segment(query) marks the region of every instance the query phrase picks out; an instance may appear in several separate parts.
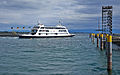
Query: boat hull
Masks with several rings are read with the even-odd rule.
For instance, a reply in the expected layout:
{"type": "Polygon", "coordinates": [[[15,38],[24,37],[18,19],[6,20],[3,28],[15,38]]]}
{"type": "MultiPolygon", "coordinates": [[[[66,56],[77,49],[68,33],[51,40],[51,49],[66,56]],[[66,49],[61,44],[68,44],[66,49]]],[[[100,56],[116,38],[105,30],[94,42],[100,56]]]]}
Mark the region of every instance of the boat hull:
{"type": "Polygon", "coordinates": [[[27,35],[29,36],[24,36],[20,35],[19,38],[54,38],[67,37],[72,37],[76,35],[71,35],[59,36],[31,36],[27,35]]]}

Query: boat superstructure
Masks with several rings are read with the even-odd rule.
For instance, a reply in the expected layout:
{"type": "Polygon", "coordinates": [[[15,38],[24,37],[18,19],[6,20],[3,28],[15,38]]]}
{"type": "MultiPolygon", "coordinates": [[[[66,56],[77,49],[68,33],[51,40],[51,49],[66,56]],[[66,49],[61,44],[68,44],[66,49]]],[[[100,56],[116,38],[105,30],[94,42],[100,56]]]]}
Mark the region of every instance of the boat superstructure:
{"type": "Polygon", "coordinates": [[[44,26],[44,24],[37,23],[39,24],[35,26],[34,26],[29,34],[25,34],[19,35],[19,38],[44,38],[57,37],[70,37],[74,36],[74,34],[70,34],[68,31],[68,29],[64,26],[60,24],[61,25],[53,26],[44,26]]]}

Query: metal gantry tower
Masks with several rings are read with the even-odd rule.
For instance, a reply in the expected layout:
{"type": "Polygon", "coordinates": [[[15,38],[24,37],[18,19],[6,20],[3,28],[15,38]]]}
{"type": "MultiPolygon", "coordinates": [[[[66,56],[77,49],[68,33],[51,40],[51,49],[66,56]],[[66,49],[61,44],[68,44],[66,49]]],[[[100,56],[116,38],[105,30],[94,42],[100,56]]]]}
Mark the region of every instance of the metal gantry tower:
{"type": "Polygon", "coordinates": [[[102,33],[107,34],[112,34],[112,15],[113,7],[111,6],[102,6],[102,33]]]}

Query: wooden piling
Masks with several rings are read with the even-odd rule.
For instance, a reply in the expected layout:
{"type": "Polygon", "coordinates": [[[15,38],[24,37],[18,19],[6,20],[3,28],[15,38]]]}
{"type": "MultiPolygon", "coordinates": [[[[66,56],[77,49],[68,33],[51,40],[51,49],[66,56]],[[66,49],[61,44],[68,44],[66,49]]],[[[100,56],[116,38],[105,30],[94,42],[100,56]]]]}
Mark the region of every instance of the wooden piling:
{"type": "Polygon", "coordinates": [[[107,60],[107,68],[109,71],[112,70],[112,35],[109,35],[108,38],[107,43],[108,41],[108,47],[107,60]]]}
{"type": "Polygon", "coordinates": [[[100,34],[100,49],[103,50],[104,49],[103,46],[103,34],[100,34]]]}
{"type": "Polygon", "coordinates": [[[91,38],[91,32],[89,35],[89,38],[91,38]]]}
{"type": "Polygon", "coordinates": [[[112,75],[112,70],[108,70],[108,75],[112,75]]]}
{"type": "Polygon", "coordinates": [[[92,43],[93,41],[93,33],[90,34],[91,38],[90,36],[92,43]]]}
{"type": "Polygon", "coordinates": [[[92,41],[94,45],[95,42],[95,34],[93,32],[92,37],[92,41]]]}
{"type": "Polygon", "coordinates": [[[107,38],[103,37],[103,49],[106,49],[106,39],[107,38]]]}
{"type": "Polygon", "coordinates": [[[106,38],[105,36],[106,40],[105,39],[106,44],[106,48],[105,46],[106,52],[106,56],[108,53],[108,41],[107,43],[108,37],[110,35],[106,34],[106,38]]]}
{"type": "Polygon", "coordinates": [[[97,46],[99,49],[99,34],[97,34],[97,46]]]}
{"type": "Polygon", "coordinates": [[[106,44],[106,48],[105,48],[107,51],[108,47],[108,42],[107,41],[109,34],[106,34],[105,38],[106,38],[105,40],[106,44]]]}

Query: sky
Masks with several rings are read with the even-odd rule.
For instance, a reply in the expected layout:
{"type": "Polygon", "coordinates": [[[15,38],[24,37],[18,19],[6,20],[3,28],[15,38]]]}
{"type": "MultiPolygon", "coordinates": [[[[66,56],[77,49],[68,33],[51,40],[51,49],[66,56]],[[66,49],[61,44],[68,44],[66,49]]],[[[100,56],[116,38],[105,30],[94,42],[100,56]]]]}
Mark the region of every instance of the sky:
{"type": "Polygon", "coordinates": [[[16,26],[31,26],[36,25],[38,20],[39,20],[39,22],[45,25],[50,26],[54,26],[58,24],[59,20],[61,20],[61,23],[70,29],[96,29],[98,24],[98,21],[99,19],[101,23],[102,10],[101,12],[102,6],[106,6],[111,5],[113,6],[113,28],[116,29],[120,29],[120,9],[120,0],[0,0],[0,29],[13,27],[16,26]]]}

